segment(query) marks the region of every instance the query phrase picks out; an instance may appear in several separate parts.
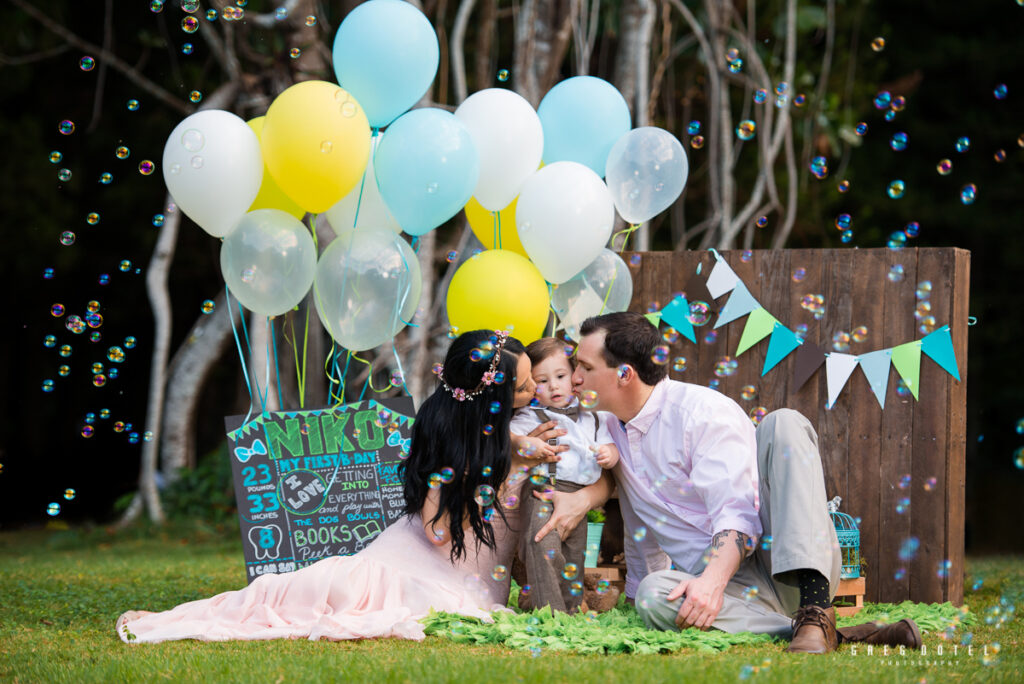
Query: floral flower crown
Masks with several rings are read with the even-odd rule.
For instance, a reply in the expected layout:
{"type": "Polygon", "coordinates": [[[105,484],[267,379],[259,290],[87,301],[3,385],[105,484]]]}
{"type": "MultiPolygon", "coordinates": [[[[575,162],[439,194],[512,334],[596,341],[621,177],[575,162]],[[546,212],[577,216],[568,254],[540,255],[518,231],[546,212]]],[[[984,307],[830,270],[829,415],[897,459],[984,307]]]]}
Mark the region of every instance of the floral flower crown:
{"type": "Polygon", "coordinates": [[[499,373],[496,369],[500,360],[502,352],[509,335],[508,331],[502,330],[497,330],[492,337],[494,344],[494,350],[488,370],[483,373],[480,383],[472,390],[468,390],[458,387],[452,387],[443,376],[443,367],[439,363],[434,370],[445,389],[458,401],[470,401],[485,390],[487,386],[495,383],[499,373]]]}

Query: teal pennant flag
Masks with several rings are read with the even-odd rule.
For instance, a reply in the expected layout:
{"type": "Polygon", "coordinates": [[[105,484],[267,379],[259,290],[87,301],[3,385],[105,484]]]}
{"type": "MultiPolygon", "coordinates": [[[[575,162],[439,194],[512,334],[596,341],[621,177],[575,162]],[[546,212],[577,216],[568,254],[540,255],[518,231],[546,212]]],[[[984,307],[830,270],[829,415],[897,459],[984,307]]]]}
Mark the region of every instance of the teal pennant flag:
{"type": "Polygon", "coordinates": [[[676,330],[688,339],[696,344],[696,338],[693,326],[689,319],[690,310],[688,301],[685,297],[677,296],[662,309],[661,314],[661,320],[676,330]]]}
{"type": "Polygon", "coordinates": [[[928,356],[957,380],[961,379],[958,370],[954,349],[952,344],[950,330],[948,324],[933,332],[921,340],[921,351],[928,356]]]}
{"type": "Polygon", "coordinates": [[[721,310],[714,327],[716,329],[743,316],[744,316],[761,307],[761,306],[751,294],[742,281],[737,282],[728,300],[721,310]]]}
{"type": "Polygon", "coordinates": [[[777,364],[788,356],[791,352],[802,344],[802,340],[792,331],[780,323],[776,321],[770,338],[763,369],[761,375],[762,377],[777,364]]]}

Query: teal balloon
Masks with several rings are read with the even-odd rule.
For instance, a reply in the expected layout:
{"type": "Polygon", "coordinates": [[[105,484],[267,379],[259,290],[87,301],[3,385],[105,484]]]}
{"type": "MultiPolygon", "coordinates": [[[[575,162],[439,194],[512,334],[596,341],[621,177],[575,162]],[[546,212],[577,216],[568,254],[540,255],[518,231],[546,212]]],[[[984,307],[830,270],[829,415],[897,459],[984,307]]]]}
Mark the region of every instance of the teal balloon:
{"type": "Polygon", "coordinates": [[[471,197],[480,173],[480,164],[476,148],[468,128],[450,112],[436,108],[419,108],[402,115],[385,132],[375,154],[374,166],[381,197],[405,232],[418,237],[442,224],[462,209],[471,197]]]}
{"type": "Polygon", "coordinates": [[[414,316],[419,302],[422,285],[422,276],[416,255],[406,241],[389,228],[344,229],[325,249],[317,264],[314,291],[315,306],[322,324],[336,342],[350,351],[361,351],[371,349],[391,340],[414,316]]]}
{"type": "Polygon", "coordinates": [[[621,94],[613,85],[602,79],[590,76],[577,76],[562,81],[553,87],[542,100],[538,109],[544,136],[543,160],[546,165],[560,161],[573,161],[584,164],[600,176],[604,176],[608,155],[616,141],[631,129],[631,117],[629,107],[621,94]]]}
{"type": "Polygon", "coordinates": [[[294,308],[309,291],[316,273],[317,251],[308,228],[289,213],[275,209],[262,209],[246,213],[236,226],[223,240],[220,255],[221,272],[230,292],[244,307],[257,314],[267,316],[281,315],[294,308]]]}
{"type": "Polygon", "coordinates": [[[371,0],[359,5],[346,16],[336,35],[333,47],[333,64],[338,83],[359,102],[372,128],[380,128],[386,126],[421,99],[432,83],[439,65],[439,47],[436,34],[430,22],[421,11],[411,4],[400,0],[371,0]]]}

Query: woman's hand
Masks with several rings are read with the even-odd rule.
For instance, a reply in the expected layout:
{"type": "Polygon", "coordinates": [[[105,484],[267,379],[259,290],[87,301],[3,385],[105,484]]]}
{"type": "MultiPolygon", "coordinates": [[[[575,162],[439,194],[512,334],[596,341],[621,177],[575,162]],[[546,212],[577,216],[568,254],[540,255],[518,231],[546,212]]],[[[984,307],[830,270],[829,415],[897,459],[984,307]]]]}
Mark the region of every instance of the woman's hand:
{"type": "Polygon", "coordinates": [[[526,435],[511,434],[511,442],[514,454],[513,459],[513,467],[520,465],[534,466],[538,463],[553,462],[560,460],[559,454],[569,449],[569,445],[551,445],[546,441],[566,434],[566,430],[558,428],[556,421],[548,421],[539,425],[526,435]]]}

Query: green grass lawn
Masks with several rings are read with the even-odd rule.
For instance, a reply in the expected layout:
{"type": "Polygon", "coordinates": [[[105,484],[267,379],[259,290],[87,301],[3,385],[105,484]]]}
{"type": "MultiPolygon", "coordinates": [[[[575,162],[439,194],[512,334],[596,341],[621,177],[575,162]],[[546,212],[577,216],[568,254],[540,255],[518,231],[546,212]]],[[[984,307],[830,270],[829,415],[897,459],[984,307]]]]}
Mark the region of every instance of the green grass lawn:
{"type": "Polygon", "coordinates": [[[848,645],[827,656],[785,655],[781,642],[762,646],[739,645],[717,654],[689,650],[661,655],[577,655],[540,650],[538,654],[495,646],[472,646],[433,636],[421,643],[386,640],[355,642],[286,641],[209,643],[189,641],[131,646],[123,644],[112,630],[117,616],[126,609],[160,610],[242,585],[240,540],[207,529],[136,530],[113,536],[102,531],[47,530],[0,533],[0,682],[94,682],[175,681],[284,683],[349,680],[382,682],[479,681],[552,681],[707,682],[747,680],[755,682],[914,681],[1024,681],[1023,628],[1015,615],[1000,626],[985,621],[1001,598],[1014,605],[1024,604],[1024,566],[1020,557],[979,558],[968,561],[967,605],[978,618],[974,625],[946,640],[934,633],[924,635],[929,657],[866,655],[862,646],[854,656],[848,645]],[[982,648],[999,643],[999,653],[987,664],[982,648]],[[973,645],[973,655],[966,654],[965,639],[973,645]],[[980,589],[972,590],[978,578],[984,578],[980,589]],[[944,656],[933,655],[941,644],[944,656]]]}

